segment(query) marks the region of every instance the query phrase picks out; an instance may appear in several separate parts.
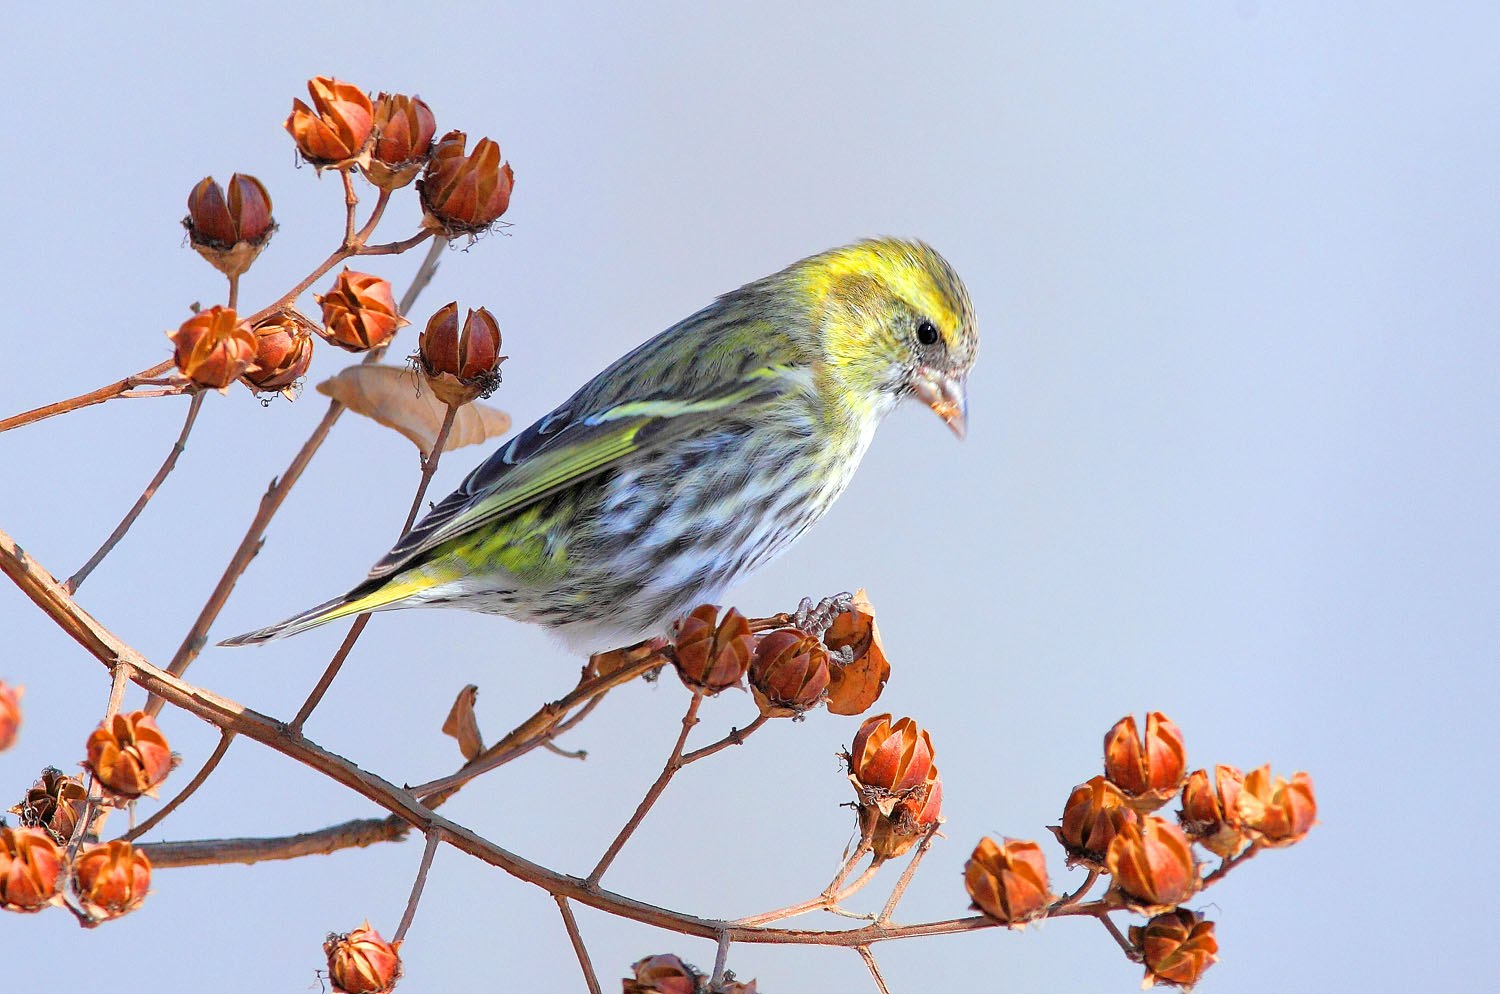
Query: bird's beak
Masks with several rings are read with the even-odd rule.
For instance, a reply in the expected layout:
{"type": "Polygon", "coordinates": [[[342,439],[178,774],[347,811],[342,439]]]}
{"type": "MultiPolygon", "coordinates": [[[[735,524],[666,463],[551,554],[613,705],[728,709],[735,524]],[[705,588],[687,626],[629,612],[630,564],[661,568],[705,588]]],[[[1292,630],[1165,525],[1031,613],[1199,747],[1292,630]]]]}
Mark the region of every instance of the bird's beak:
{"type": "Polygon", "coordinates": [[[966,402],[965,385],[962,379],[923,366],[918,369],[914,379],[914,390],[917,396],[939,416],[961,440],[966,436],[966,402]]]}

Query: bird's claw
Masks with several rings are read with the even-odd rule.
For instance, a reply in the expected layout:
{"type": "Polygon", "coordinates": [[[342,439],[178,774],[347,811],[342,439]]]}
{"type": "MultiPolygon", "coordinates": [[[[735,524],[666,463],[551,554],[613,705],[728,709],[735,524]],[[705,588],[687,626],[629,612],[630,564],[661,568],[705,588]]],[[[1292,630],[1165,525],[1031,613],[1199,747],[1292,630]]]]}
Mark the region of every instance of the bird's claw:
{"type": "Polygon", "coordinates": [[[838,615],[852,610],[853,595],[849,592],[844,592],[824,598],[815,604],[810,597],[805,597],[801,600],[793,617],[793,626],[811,634],[820,639],[838,615]]]}

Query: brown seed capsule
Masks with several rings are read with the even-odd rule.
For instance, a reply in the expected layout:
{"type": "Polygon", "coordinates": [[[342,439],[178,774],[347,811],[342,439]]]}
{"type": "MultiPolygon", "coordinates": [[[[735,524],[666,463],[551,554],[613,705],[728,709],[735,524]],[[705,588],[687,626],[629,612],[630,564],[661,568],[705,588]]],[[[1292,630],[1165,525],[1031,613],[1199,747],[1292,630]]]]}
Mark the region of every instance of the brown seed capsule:
{"type": "Polygon", "coordinates": [[[324,944],[330,978],[336,991],[342,994],[384,994],[394,988],[402,973],[399,949],[401,942],[388,943],[366,922],[348,934],[329,934],[324,944]]]}
{"type": "Polygon", "coordinates": [[[292,386],[307,372],[313,353],[313,338],[309,330],[289,314],[282,312],[267,318],[252,328],[256,343],[256,355],[241,377],[252,389],[270,391],[283,391],[290,399],[292,386]]]}
{"type": "Polygon", "coordinates": [[[461,330],[457,318],[457,302],[451,302],[435,312],[420,335],[417,358],[436,396],[445,403],[456,406],[490,395],[500,382],[499,365],[506,357],[498,354],[501,338],[497,322],[487,309],[469,310],[461,330]]]}
{"type": "Polygon", "coordinates": [[[20,803],[8,810],[19,816],[22,825],[42,829],[57,842],[65,843],[70,839],[86,805],[87,791],[79,779],[67,776],[54,767],[46,767],[20,803]]]}
{"type": "Polygon", "coordinates": [[[293,109],[284,126],[292,136],[303,158],[321,169],[333,166],[341,167],[351,162],[363,149],[371,136],[373,127],[373,108],[367,95],[353,85],[328,77],[319,76],[308,81],[308,88],[312,104],[311,108],[299,99],[294,100],[293,109]]]}
{"type": "Polygon", "coordinates": [[[874,854],[881,859],[889,859],[901,856],[911,848],[940,820],[943,791],[941,777],[935,764],[921,787],[898,800],[887,814],[875,803],[862,804],[859,808],[862,835],[867,834],[874,854]]]}
{"type": "Polygon", "coordinates": [[[1316,822],[1317,807],[1312,782],[1307,773],[1297,772],[1289,782],[1280,776],[1273,777],[1268,764],[1244,776],[1243,787],[1236,801],[1237,813],[1258,844],[1271,847],[1289,846],[1301,840],[1316,822]]]}
{"type": "Polygon", "coordinates": [[[878,700],[892,670],[884,651],[873,608],[864,590],[860,589],[854,595],[850,610],[836,616],[823,637],[826,646],[839,657],[830,659],[830,677],[827,698],[827,709],[834,714],[855,715],[864,713],[878,700]],[[845,648],[850,660],[846,663],[843,659],[845,648]]]}
{"type": "Polygon", "coordinates": [[[448,237],[481,233],[503,215],[508,207],[514,180],[511,165],[502,162],[499,146],[489,139],[481,139],[470,154],[465,156],[466,134],[455,130],[445,134],[435,145],[430,162],[417,186],[425,212],[425,224],[448,237]]]}
{"type": "Polygon", "coordinates": [[[1244,826],[1238,812],[1237,802],[1243,787],[1243,774],[1233,766],[1216,765],[1211,778],[1208,770],[1201,769],[1193,772],[1188,778],[1182,792],[1182,807],[1179,813],[1179,822],[1188,836],[1217,855],[1225,858],[1235,855],[1247,840],[1244,826]]]}
{"type": "Polygon", "coordinates": [[[1176,725],[1159,712],[1150,712],[1147,717],[1144,741],[1138,735],[1134,716],[1127,716],[1116,723],[1106,735],[1104,742],[1106,776],[1119,787],[1138,811],[1149,812],[1163,805],[1175,795],[1182,785],[1186,772],[1185,750],[1180,732],[1176,725]]]}
{"type": "Polygon", "coordinates": [[[383,190],[393,191],[409,184],[427,163],[435,130],[435,119],[428,105],[419,98],[381,92],[376,99],[373,108],[373,129],[374,139],[362,168],[372,183],[383,190]]]}
{"type": "Polygon", "coordinates": [[[926,781],[933,763],[933,751],[929,735],[910,718],[903,718],[892,723],[889,713],[869,718],[857,732],[849,756],[850,773],[862,786],[899,794],[917,787],[926,781]]]}
{"type": "Polygon", "coordinates": [[[799,715],[818,704],[822,699],[829,680],[828,652],[820,641],[804,632],[794,629],[781,629],[765,635],[758,644],[749,669],[749,680],[753,696],[762,714],[771,717],[789,717],[799,715]]]}
{"type": "Polygon", "coordinates": [[[1174,907],[1189,897],[1198,887],[1198,873],[1190,842],[1180,829],[1157,816],[1147,816],[1123,825],[1109,847],[1106,858],[1106,869],[1115,878],[1111,893],[1128,905],[1149,909],[1174,907]]]}
{"type": "Polygon", "coordinates": [[[271,214],[271,200],[262,183],[255,177],[236,173],[230,179],[227,197],[213,177],[206,177],[193,188],[188,199],[188,214],[182,222],[189,232],[190,244],[211,264],[229,276],[237,276],[246,270],[268,242],[276,226],[271,214]]]}
{"type": "Polygon", "coordinates": [[[12,746],[16,737],[22,717],[20,699],[24,688],[13,687],[0,680],[0,752],[12,746]]]}
{"type": "Polygon", "coordinates": [[[1012,927],[1018,927],[1044,913],[1052,898],[1042,849],[1034,842],[1008,839],[998,845],[991,837],[983,837],[964,868],[965,884],[975,908],[994,920],[1012,927]]]}
{"type": "Polygon", "coordinates": [[[1123,794],[1105,776],[1097,776],[1073,789],[1065,805],[1061,825],[1050,828],[1066,851],[1069,865],[1082,865],[1090,869],[1102,870],[1110,843],[1124,823],[1137,820],[1139,815],[1129,807],[1123,794]]]}
{"type": "Polygon", "coordinates": [[[694,994],[702,975],[676,956],[668,953],[642,958],[631,966],[633,977],[623,979],[623,994],[694,994]]]}
{"type": "Polygon", "coordinates": [[[1155,916],[1144,926],[1132,926],[1129,931],[1129,939],[1147,969],[1143,986],[1159,983],[1185,988],[1193,986],[1208,967],[1218,959],[1218,947],[1212,922],[1189,910],[1178,909],[1155,916]]]}
{"type": "Polygon", "coordinates": [[[233,309],[219,306],[214,306],[191,317],[175,330],[166,333],[175,346],[174,359],[180,372],[198,385],[224,390],[242,374],[255,357],[256,349],[255,337],[247,322],[241,321],[233,309]]]}
{"type": "Polygon", "coordinates": [[[154,797],[154,788],[164,780],[175,764],[167,742],[151,716],[144,711],[136,711],[129,714],[116,714],[99,726],[88,738],[86,765],[105,786],[123,797],[134,797],[143,794],[154,797]]]}
{"type": "Polygon", "coordinates": [[[352,271],[345,267],[327,294],[314,296],[321,307],[324,324],[322,336],[332,344],[351,352],[362,352],[385,345],[400,328],[410,324],[398,312],[389,282],[374,275],[352,271]]]}
{"type": "Polygon", "coordinates": [[[749,665],[753,641],[748,622],[736,609],[730,608],[716,627],[717,609],[712,605],[701,605],[674,625],[674,660],[679,676],[685,685],[712,695],[739,684],[749,665]]]}
{"type": "Polygon", "coordinates": [[[57,893],[63,854],[62,848],[40,829],[27,827],[17,828],[0,827],[0,908],[11,911],[34,912],[48,905],[57,893]]]}
{"type": "Polygon", "coordinates": [[[145,853],[126,842],[116,840],[89,847],[73,861],[74,889],[84,909],[95,919],[115,918],[138,908],[148,894],[151,875],[151,864],[145,853]]]}

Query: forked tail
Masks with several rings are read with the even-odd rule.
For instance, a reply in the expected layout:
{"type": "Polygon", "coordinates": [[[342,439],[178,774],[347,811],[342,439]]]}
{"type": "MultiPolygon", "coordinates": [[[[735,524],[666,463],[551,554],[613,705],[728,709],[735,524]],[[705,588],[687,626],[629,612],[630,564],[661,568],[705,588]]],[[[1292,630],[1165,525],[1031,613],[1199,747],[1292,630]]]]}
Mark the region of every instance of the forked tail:
{"type": "Polygon", "coordinates": [[[217,644],[223,646],[239,646],[260,644],[299,633],[342,618],[387,607],[407,598],[430,585],[430,581],[409,578],[406,582],[390,582],[364,593],[358,586],[352,591],[272,625],[223,640],[217,644]]]}

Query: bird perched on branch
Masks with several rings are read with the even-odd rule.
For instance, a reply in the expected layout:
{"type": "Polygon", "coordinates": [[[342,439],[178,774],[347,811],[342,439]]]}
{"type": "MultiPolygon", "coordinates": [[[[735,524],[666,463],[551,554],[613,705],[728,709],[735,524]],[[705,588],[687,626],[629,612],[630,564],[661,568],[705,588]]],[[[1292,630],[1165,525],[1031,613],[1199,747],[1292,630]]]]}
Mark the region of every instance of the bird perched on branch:
{"type": "Polygon", "coordinates": [[[903,399],[914,396],[930,407],[962,439],[966,426],[965,379],[976,358],[978,337],[966,288],[946,261],[924,242],[884,239],[863,241],[808,258],[724,296],[619,359],[557,408],[498,449],[427,515],[350,592],[269,627],[227,639],[222,645],[258,644],[363,612],[414,607],[460,607],[544,625],[579,650],[603,649],[657,633],[696,604],[713,600],[734,581],[778,555],[824,514],[845,489],[882,419],[903,399]]]}

